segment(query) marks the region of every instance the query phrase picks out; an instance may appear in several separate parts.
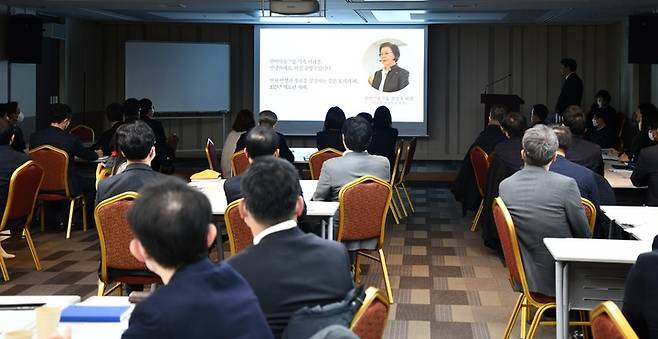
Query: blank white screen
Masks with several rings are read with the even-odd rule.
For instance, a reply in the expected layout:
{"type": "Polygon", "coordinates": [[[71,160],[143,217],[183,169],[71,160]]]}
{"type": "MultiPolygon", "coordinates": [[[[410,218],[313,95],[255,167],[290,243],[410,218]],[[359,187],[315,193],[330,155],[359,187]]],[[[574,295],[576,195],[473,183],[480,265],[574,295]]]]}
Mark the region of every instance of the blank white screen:
{"type": "Polygon", "coordinates": [[[126,61],[125,74],[125,91],[126,97],[142,98],[146,97],[152,100],[157,111],[164,112],[214,112],[222,110],[228,111],[230,102],[229,96],[230,72],[230,49],[228,44],[195,43],[139,42],[131,41],[126,43],[125,50],[126,61]]]}

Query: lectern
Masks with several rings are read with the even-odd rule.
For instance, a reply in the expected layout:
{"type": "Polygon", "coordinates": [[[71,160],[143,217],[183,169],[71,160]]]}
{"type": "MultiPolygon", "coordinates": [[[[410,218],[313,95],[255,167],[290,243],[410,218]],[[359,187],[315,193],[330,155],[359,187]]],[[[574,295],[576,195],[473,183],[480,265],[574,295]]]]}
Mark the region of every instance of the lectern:
{"type": "Polygon", "coordinates": [[[520,105],[525,103],[522,98],[517,95],[511,94],[512,95],[504,94],[492,94],[482,93],[481,96],[481,103],[485,105],[484,112],[484,126],[488,125],[488,119],[491,106],[496,105],[503,105],[507,107],[510,112],[520,112],[520,105]]]}

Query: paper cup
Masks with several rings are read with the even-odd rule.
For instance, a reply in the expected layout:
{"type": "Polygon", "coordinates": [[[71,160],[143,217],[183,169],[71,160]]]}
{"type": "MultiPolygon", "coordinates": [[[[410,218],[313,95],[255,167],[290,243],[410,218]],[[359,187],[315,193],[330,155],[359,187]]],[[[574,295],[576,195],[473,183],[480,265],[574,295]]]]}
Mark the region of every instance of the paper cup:
{"type": "Polygon", "coordinates": [[[13,330],[15,331],[10,331],[5,333],[4,336],[5,339],[32,339],[32,331],[28,330],[13,330]]]}
{"type": "Polygon", "coordinates": [[[38,339],[46,339],[54,333],[55,333],[58,327],[60,318],[61,309],[58,307],[40,307],[36,309],[36,313],[37,335],[38,339]]]}

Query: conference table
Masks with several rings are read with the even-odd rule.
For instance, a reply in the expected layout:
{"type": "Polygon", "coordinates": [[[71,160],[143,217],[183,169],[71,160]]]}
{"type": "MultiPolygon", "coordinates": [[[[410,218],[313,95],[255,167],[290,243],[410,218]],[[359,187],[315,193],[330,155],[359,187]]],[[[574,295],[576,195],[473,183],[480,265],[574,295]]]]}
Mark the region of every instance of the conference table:
{"type": "Polygon", "coordinates": [[[638,240],[649,241],[653,241],[654,237],[658,234],[658,224],[655,223],[658,218],[658,207],[638,206],[600,206],[601,211],[609,218],[611,222],[610,229],[615,224],[619,226],[623,231],[629,234],[634,238],[638,240]]]}
{"type": "Polygon", "coordinates": [[[294,163],[297,164],[307,164],[309,161],[310,156],[314,153],[318,151],[318,149],[316,148],[294,147],[292,148],[290,148],[290,149],[294,156],[294,163]]]}
{"type": "Polygon", "coordinates": [[[602,301],[611,300],[619,305],[623,302],[624,286],[628,271],[641,253],[651,251],[651,241],[578,238],[544,238],[544,244],[555,260],[556,311],[557,339],[568,339],[568,332],[569,310],[591,310],[602,301]]]}
{"type": "Polygon", "coordinates": [[[637,189],[642,188],[633,185],[630,179],[632,172],[631,170],[623,169],[617,169],[612,166],[615,165],[625,165],[618,161],[610,159],[611,160],[604,160],[604,177],[609,183],[613,189],[637,189]]]}

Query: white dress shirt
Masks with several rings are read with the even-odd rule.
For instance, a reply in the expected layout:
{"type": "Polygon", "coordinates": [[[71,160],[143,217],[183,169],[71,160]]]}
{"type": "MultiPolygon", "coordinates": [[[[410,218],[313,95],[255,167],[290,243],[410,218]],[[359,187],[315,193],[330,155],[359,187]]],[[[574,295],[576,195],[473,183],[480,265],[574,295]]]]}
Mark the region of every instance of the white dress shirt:
{"type": "Polygon", "coordinates": [[[390,72],[390,70],[382,69],[382,77],[379,86],[378,90],[381,91],[383,91],[384,84],[388,73],[390,72]]]}
{"type": "Polygon", "coordinates": [[[253,244],[258,245],[261,240],[268,235],[278,232],[286,230],[291,229],[297,226],[297,222],[294,220],[288,220],[278,224],[268,227],[258,234],[253,238],[253,244]]]}

